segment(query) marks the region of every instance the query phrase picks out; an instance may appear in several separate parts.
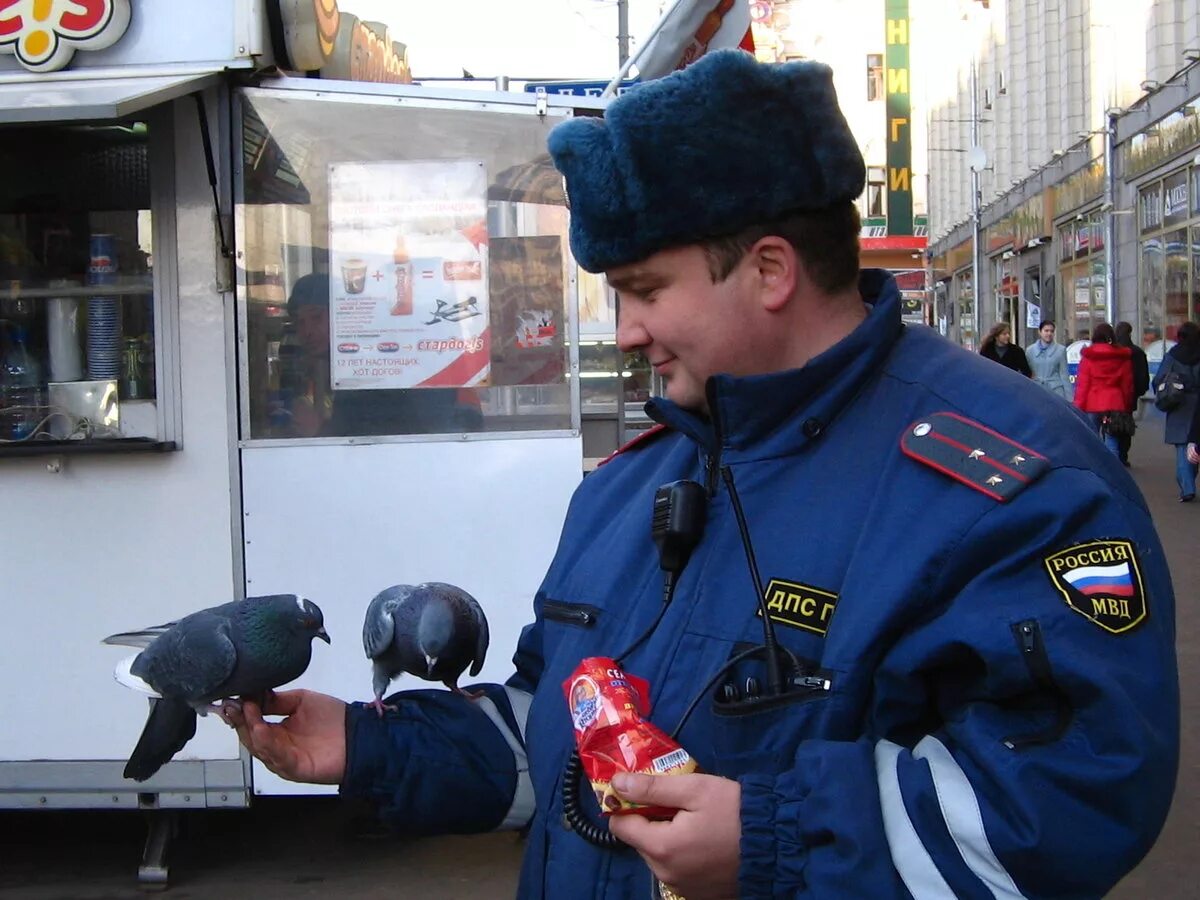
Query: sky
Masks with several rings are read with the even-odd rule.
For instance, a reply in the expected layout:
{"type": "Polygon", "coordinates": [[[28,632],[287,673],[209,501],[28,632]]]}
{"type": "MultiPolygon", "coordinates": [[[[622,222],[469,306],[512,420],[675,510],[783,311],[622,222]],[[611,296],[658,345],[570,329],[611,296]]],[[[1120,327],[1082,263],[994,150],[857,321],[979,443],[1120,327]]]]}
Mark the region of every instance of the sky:
{"type": "MultiPolygon", "coordinates": [[[[480,79],[504,75],[511,78],[608,79],[619,71],[617,0],[339,0],[339,8],[364,20],[387,23],[392,39],[408,44],[411,70],[415,78],[460,77],[464,68],[480,79]]],[[[647,34],[659,17],[664,0],[628,0],[630,35],[647,34]]]]}

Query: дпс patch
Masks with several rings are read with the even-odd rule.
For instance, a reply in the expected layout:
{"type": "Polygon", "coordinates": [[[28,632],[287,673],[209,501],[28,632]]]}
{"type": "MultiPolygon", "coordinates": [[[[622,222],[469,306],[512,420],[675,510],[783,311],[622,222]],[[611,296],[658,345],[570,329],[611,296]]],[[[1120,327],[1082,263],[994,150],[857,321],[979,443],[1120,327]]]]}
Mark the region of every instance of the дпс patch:
{"type": "MultiPolygon", "coordinates": [[[[773,622],[802,629],[825,636],[838,599],[838,594],[806,584],[773,578],[765,589],[768,612],[773,622]]],[[[761,618],[761,609],[755,613],[761,618]]]]}

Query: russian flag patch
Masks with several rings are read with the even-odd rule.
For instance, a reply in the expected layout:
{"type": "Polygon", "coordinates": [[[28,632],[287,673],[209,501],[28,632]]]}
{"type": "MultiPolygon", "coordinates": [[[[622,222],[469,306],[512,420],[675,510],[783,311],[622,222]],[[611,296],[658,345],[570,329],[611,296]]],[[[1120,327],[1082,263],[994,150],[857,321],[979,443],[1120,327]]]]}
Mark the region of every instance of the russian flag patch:
{"type": "Polygon", "coordinates": [[[1134,544],[1127,540],[1099,540],[1073,546],[1047,556],[1044,561],[1051,580],[1063,596],[1068,606],[1105,630],[1117,634],[1128,631],[1146,619],[1147,609],[1141,574],[1134,544]]]}

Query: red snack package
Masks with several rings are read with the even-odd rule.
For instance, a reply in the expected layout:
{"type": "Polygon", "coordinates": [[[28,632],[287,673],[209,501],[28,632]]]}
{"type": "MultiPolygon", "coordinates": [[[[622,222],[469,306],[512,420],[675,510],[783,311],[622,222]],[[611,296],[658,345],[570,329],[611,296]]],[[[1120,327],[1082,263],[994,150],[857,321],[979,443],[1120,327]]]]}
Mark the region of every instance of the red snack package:
{"type": "Polygon", "coordinates": [[[696,770],[696,762],[680,745],[643,717],[646,713],[648,686],[644,680],[629,676],[609,657],[592,657],[583,660],[563,686],[572,718],[579,755],[602,812],[607,815],[635,812],[649,818],[670,819],[676,810],[633,803],[620,798],[611,786],[612,776],[620,771],[657,775],[690,773],[696,770]]]}

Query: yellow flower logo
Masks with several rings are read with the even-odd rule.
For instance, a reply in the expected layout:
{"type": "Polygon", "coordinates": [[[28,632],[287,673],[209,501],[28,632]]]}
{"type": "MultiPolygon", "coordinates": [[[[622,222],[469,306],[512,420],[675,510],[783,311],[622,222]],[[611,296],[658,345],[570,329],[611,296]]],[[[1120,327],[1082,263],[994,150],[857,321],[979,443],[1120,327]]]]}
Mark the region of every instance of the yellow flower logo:
{"type": "Polygon", "coordinates": [[[48,72],[62,68],[70,61],[76,49],[96,50],[111,46],[124,34],[131,16],[129,0],[0,0],[0,52],[14,53],[23,67],[36,72],[48,72]]]}

